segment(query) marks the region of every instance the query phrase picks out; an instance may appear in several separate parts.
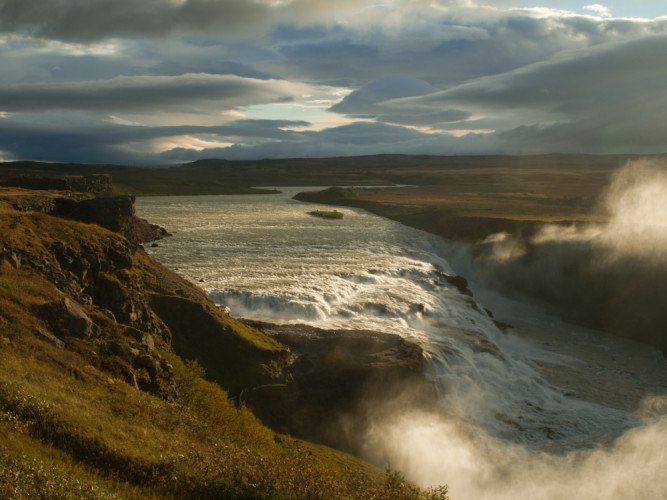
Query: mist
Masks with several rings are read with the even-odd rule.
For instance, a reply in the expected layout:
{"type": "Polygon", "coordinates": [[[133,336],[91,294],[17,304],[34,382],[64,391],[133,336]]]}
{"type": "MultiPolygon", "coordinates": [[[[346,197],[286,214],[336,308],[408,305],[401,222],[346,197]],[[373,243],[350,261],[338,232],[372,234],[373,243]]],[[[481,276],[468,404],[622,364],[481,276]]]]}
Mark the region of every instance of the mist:
{"type": "Polygon", "coordinates": [[[644,425],[627,432],[612,442],[592,450],[581,450],[562,455],[528,452],[523,447],[491,438],[481,429],[472,431],[456,421],[434,413],[408,412],[375,424],[366,435],[366,456],[377,463],[385,463],[405,474],[407,478],[422,486],[427,486],[448,483],[451,498],[457,500],[487,499],[491,500],[520,499],[542,500],[555,499],[607,500],[616,499],[632,500],[667,497],[667,476],[664,472],[667,466],[667,399],[652,397],[646,399],[637,415],[644,418],[644,425]]]}
{"type": "MultiPolygon", "coordinates": [[[[308,206],[293,203],[293,193],[250,198],[192,197],[186,202],[155,198],[141,200],[143,216],[173,230],[175,236],[152,252],[196,282],[205,276],[204,287],[218,303],[230,306],[234,315],[288,324],[297,322],[324,329],[364,330],[398,334],[423,348],[424,374],[436,392],[424,403],[415,402],[416,386],[409,385],[406,399],[399,396],[402,386],[383,387],[381,398],[369,387],[356,413],[346,406],[334,431],[345,433],[344,447],[381,467],[386,465],[422,486],[449,484],[451,499],[630,499],[667,497],[666,460],[667,377],[664,360],[656,349],[609,335],[589,335],[587,329],[566,325],[550,328],[551,315],[538,315],[530,333],[548,339],[549,347],[521,336],[520,322],[504,333],[494,321],[512,323],[511,311],[487,300],[482,290],[507,290],[516,295],[541,292],[543,302],[563,310],[577,301],[560,302],[552,297],[567,297],[576,284],[581,298],[594,281],[618,283],[615,293],[635,279],[640,285],[622,299],[656,289],[655,278],[664,267],[659,251],[645,254],[646,244],[635,249],[631,240],[622,245],[612,229],[627,213],[611,201],[624,200],[649,177],[629,170],[618,177],[601,203],[607,223],[572,226],[546,226],[529,240],[497,235],[474,248],[478,275],[471,275],[450,259],[450,245],[442,239],[356,209],[348,209],[334,232],[329,225],[304,213],[308,206]],[[468,277],[473,297],[444,278],[458,275],[468,277]],[[589,338],[585,343],[575,341],[578,333],[589,338]],[[192,241],[205,242],[192,253],[192,241]],[[387,402],[387,392],[398,399],[387,402]]],[[[516,305],[518,319],[534,313],[524,299],[506,301],[516,305]]],[[[589,301],[603,303],[605,286],[589,301]]],[[[637,226],[625,229],[653,236],[637,226]]],[[[656,303],[664,303],[664,293],[656,295],[656,303]]],[[[605,310],[615,312],[622,308],[610,306],[605,310]]],[[[651,178],[660,181],[659,169],[651,178]]]]}
{"type": "Polygon", "coordinates": [[[667,294],[667,176],[665,165],[648,162],[629,164],[617,173],[605,194],[601,197],[598,210],[605,222],[569,225],[546,224],[532,236],[527,238],[501,233],[493,235],[476,245],[473,251],[474,271],[479,279],[510,294],[521,295],[540,300],[546,309],[569,321],[651,344],[667,352],[667,309],[664,305],[667,294]]]}
{"type": "MultiPolygon", "coordinates": [[[[665,165],[643,162],[628,165],[617,173],[599,202],[597,210],[601,222],[581,224],[546,224],[530,237],[520,237],[502,233],[493,235],[473,247],[465,260],[466,270],[478,289],[495,289],[523,301],[527,298],[564,320],[647,343],[667,350],[667,178],[665,165]]],[[[654,393],[646,392],[637,408],[630,410],[637,423],[632,428],[576,449],[550,446],[534,448],[496,436],[482,425],[469,423],[451,413],[444,402],[439,411],[401,411],[390,416],[379,412],[363,438],[365,457],[377,464],[386,464],[422,487],[448,483],[451,498],[457,500],[480,499],[499,500],[510,499],[629,500],[667,497],[667,399],[662,388],[656,387],[654,393]]],[[[498,395],[488,394],[479,403],[491,405],[498,395]]]]}

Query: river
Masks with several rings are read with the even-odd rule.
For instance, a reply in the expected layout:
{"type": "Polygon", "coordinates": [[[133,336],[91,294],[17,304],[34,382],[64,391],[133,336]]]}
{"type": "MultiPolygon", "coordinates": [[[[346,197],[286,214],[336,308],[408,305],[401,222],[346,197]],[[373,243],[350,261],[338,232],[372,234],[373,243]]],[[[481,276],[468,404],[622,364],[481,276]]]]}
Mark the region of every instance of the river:
{"type": "Polygon", "coordinates": [[[344,213],[343,219],[323,219],[307,214],[322,207],[292,200],[293,195],[308,188],[280,188],[282,194],[138,198],[137,214],[170,230],[174,235],[147,249],[153,257],[206,290],[216,303],[229,307],[232,315],[277,323],[304,323],[323,328],[370,329],[396,333],[422,346],[427,374],[438,390],[438,408],[427,414],[406,412],[380,425],[366,437],[371,448],[382,449],[384,458],[420,485],[449,483],[452,498],[631,498],[667,498],[666,420],[667,363],[656,349],[564,323],[533,306],[503,297],[479,280],[469,284],[473,297],[446,279],[462,272],[458,250],[443,239],[357,209],[337,208],[344,213]],[[627,451],[639,441],[647,443],[640,457],[627,451]],[[513,326],[502,331],[493,319],[513,326]]]}

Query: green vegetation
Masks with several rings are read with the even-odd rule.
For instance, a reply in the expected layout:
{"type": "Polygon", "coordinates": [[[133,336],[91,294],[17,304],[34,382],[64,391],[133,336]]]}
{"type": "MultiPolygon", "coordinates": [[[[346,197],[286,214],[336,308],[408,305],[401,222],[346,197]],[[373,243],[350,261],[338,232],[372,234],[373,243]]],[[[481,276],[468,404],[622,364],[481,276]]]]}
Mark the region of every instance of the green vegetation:
{"type": "Polygon", "coordinates": [[[229,396],[240,388],[265,383],[287,362],[287,350],[275,340],[219,311],[202,291],[150,259],[142,250],[133,248],[122,237],[97,226],[53,217],[43,213],[23,212],[0,206],[0,388],[0,497],[10,499],[30,498],[153,499],[189,498],[290,499],[294,498],[445,499],[446,489],[420,490],[395,473],[386,473],[348,454],[268,430],[246,407],[237,407],[229,396]]]}
{"type": "Polygon", "coordinates": [[[151,308],[168,326],[172,334],[172,348],[187,359],[197,359],[208,368],[209,378],[218,382],[235,395],[245,387],[260,385],[270,382],[274,374],[281,371],[288,361],[289,353],[282,345],[214,309],[207,310],[205,303],[176,296],[152,294],[150,298],[151,308]]]}
{"type": "Polygon", "coordinates": [[[351,456],[288,437],[276,435],[260,423],[248,410],[234,408],[219,385],[205,380],[203,370],[194,362],[184,362],[174,354],[162,353],[173,367],[180,396],[178,403],[174,404],[136,390],[121,380],[109,376],[90,365],[82,356],[41,343],[24,330],[21,335],[1,342],[0,357],[0,431],[2,435],[0,467],[0,497],[10,498],[290,498],[446,498],[421,491],[392,475],[385,481],[381,472],[351,456]]]}
{"type": "Polygon", "coordinates": [[[311,215],[322,218],[331,219],[342,219],[344,215],[343,213],[336,210],[330,211],[318,210],[307,212],[311,215]]]}
{"type": "MultiPolygon", "coordinates": [[[[394,472],[385,473],[355,457],[269,430],[245,407],[234,404],[240,392],[250,387],[264,414],[274,413],[286,386],[276,377],[289,362],[289,351],[275,340],[219,311],[204,292],[157,263],[116,234],[94,225],[48,216],[55,198],[72,194],[6,188],[0,194],[0,477],[1,498],[387,498],[446,498],[446,488],[421,491],[394,472]],[[69,313],[66,298],[76,307],[69,313]]],[[[250,193],[253,185],[410,185],[402,188],[333,188],[322,192],[301,194],[298,199],[359,207],[442,236],[473,241],[497,231],[528,232],[542,221],[595,220],[594,201],[615,171],[634,156],[549,155],[529,157],[458,157],[390,156],[238,162],[208,160],[171,168],[11,163],[0,165],[0,181],[20,175],[112,173],[117,191],[136,195],[250,193]]],[[[320,210],[325,214],[341,214],[335,210],[320,210]]]]}
{"type": "MultiPolygon", "coordinates": [[[[413,491],[406,483],[383,486],[380,474],[352,457],[337,452],[334,463],[315,446],[284,436],[276,437],[247,411],[234,409],[219,386],[202,379],[200,370],[173,357],[177,383],[184,393],[177,406],[136,390],[119,380],[110,379],[83,365],[74,357],[48,349],[42,354],[48,361],[31,358],[26,351],[42,346],[13,343],[0,354],[3,370],[0,380],[0,425],[3,429],[3,460],[0,487],[3,498],[31,498],[36,489],[49,498],[67,498],[75,491],[91,491],[91,498],[109,498],[113,495],[125,498],[344,498],[392,498],[403,489],[413,491]],[[60,365],[80,371],[78,377],[70,376],[60,365]]],[[[405,495],[397,498],[418,498],[405,495]]]]}

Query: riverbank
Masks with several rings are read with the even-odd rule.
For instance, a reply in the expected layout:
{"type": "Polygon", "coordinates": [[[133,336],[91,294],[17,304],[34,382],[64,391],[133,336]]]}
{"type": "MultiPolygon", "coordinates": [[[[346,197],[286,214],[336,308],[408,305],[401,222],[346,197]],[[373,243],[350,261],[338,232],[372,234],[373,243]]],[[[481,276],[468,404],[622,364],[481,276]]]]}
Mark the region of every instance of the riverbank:
{"type": "Polygon", "coordinates": [[[301,192],[293,198],[300,201],[330,205],[362,208],[370,212],[448,239],[469,243],[477,242],[492,234],[503,232],[526,236],[532,235],[545,223],[569,223],[604,220],[604,216],[594,210],[594,199],[572,201],[572,197],[560,198],[539,197],[529,198],[522,196],[512,199],[506,192],[511,186],[497,186],[498,195],[460,192],[453,194],[450,189],[443,186],[410,186],[398,188],[354,188],[334,187],[321,191],[301,192]]]}
{"type": "MultiPolygon", "coordinates": [[[[465,245],[468,271],[491,281],[505,293],[526,297],[569,322],[646,343],[659,348],[667,356],[667,312],[659,301],[667,292],[667,263],[659,249],[664,245],[664,226],[648,223],[645,214],[661,210],[660,200],[640,194],[654,192],[654,183],[664,182],[659,171],[655,175],[647,171],[642,181],[622,181],[626,177],[632,177],[633,167],[617,172],[615,180],[605,187],[591,184],[555,191],[544,186],[539,196],[510,195],[513,185],[503,184],[494,188],[495,193],[453,193],[451,187],[440,186],[377,189],[334,187],[321,191],[299,193],[293,199],[329,205],[359,207],[376,214],[465,245]],[[615,198],[626,200],[621,208],[612,203],[607,192],[613,192],[615,198]],[[589,193],[584,197],[572,196],[577,193],[589,193]],[[633,238],[637,241],[634,245],[625,241],[633,238]]],[[[542,177],[539,184],[545,184],[549,177],[542,177]]]]}
{"type": "MultiPolygon", "coordinates": [[[[13,188],[0,191],[0,366],[0,495],[4,498],[32,497],[141,498],[417,498],[425,494],[394,473],[389,475],[351,455],[269,430],[244,406],[239,408],[227,397],[247,387],[270,386],[291,363],[287,346],[220,311],[201,289],[151,259],[141,247],[142,237],[137,227],[153,229],[150,240],[165,234],[135,217],[133,197],[96,197],[94,193],[13,188]],[[116,232],[128,230],[128,238],[116,232]]],[[[442,489],[434,498],[447,498],[442,489]]]]}

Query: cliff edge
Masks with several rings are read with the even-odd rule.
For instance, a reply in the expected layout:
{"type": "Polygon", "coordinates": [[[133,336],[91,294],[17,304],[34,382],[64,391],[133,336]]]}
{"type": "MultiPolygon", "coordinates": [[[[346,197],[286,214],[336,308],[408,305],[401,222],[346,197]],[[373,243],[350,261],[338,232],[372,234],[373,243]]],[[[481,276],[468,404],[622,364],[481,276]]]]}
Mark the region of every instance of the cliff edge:
{"type": "Polygon", "coordinates": [[[161,235],[155,232],[140,236],[132,197],[98,196],[92,192],[0,187],[0,422],[0,496],[6,498],[50,497],[129,498],[420,498],[423,492],[394,475],[385,478],[381,471],[354,457],[270,431],[238,399],[249,386],[266,388],[261,408],[270,409],[272,398],[285,392],[283,382],[295,360],[294,353],[279,339],[225,315],[202,290],[150,259],[138,243],[161,235]]]}

